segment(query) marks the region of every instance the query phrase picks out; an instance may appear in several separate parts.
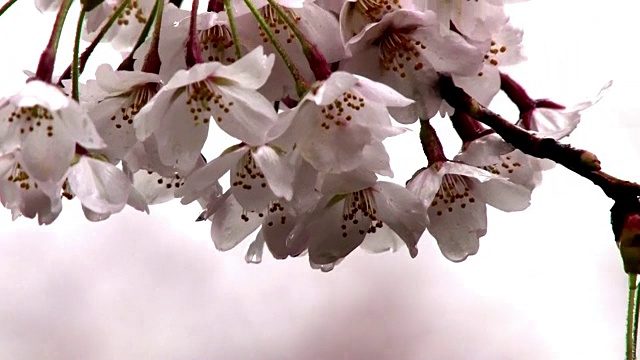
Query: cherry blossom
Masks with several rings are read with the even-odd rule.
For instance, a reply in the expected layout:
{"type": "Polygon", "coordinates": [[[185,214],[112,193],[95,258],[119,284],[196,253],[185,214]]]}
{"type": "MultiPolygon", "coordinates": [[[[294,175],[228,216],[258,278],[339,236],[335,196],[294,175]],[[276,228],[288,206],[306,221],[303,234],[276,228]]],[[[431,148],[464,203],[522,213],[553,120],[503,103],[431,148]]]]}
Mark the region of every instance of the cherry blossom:
{"type": "Polygon", "coordinates": [[[405,188],[397,184],[385,182],[379,182],[373,186],[350,193],[326,196],[319,201],[317,206],[298,224],[291,241],[292,244],[301,243],[308,244],[309,260],[314,265],[325,265],[335,263],[345,257],[361,244],[369,234],[374,234],[382,228],[387,226],[401,238],[409,250],[411,257],[417,256],[417,243],[427,224],[424,204],[405,188]]]}
{"type": "Polygon", "coordinates": [[[440,108],[442,101],[439,95],[438,84],[439,73],[454,74],[463,76],[476,75],[480,70],[484,48],[479,48],[469,43],[460,35],[451,31],[441,36],[435,14],[429,11],[425,13],[408,10],[398,10],[387,14],[379,21],[368,26],[361,32],[347,41],[346,46],[352,57],[344,63],[343,68],[389,85],[404,95],[414,100],[414,104],[408,107],[392,111],[393,118],[403,123],[413,123],[419,118],[429,119],[434,116],[440,108]]]}
{"type": "Polygon", "coordinates": [[[138,141],[135,135],[134,122],[138,113],[158,91],[161,86],[160,78],[156,74],[137,71],[114,71],[110,65],[104,64],[96,70],[96,80],[87,82],[85,93],[99,93],[87,107],[90,115],[100,135],[108,146],[100,151],[112,161],[122,160],[138,141]]]}
{"type": "Polygon", "coordinates": [[[22,164],[23,160],[20,149],[14,151],[0,156],[0,201],[6,208],[11,210],[12,214],[14,220],[21,215],[29,218],[35,218],[37,215],[39,225],[52,223],[61,212],[62,206],[60,193],[63,180],[53,181],[40,181],[32,177],[27,171],[22,164]]]}
{"type": "MultiPolygon", "coordinates": [[[[300,102],[297,107],[287,112],[283,118],[283,122],[292,124],[284,136],[289,138],[291,143],[295,143],[302,156],[319,171],[336,173],[354,170],[362,164],[365,147],[389,137],[404,132],[404,129],[393,126],[390,121],[388,107],[403,107],[413,102],[385,85],[345,72],[335,72],[327,80],[316,85],[300,102]]],[[[378,148],[382,157],[386,156],[384,148],[378,148]]]]}
{"type": "Polygon", "coordinates": [[[418,171],[407,184],[407,188],[428,205],[428,211],[429,223],[427,228],[437,241],[444,256],[448,259],[455,262],[463,261],[470,255],[476,254],[479,248],[479,238],[486,235],[487,227],[486,204],[504,211],[518,211],[526,209],[529,205],[530,199],[530,191],[522,186],[511,183],[505,178],[475,167],[455,162],[438,162],[418,171]]]}
{"type": "Polygon", "coordinates": [[[75,153],[76,143],[88,149],[100,149],[106,145],[101,138],[91,120],[79,104],[64,94],[59,88],[38,80],[28,82],[18,93],[8,98],[0,99],[0,154],[6,154],[19,148],[21,152],[21,165],[30,176],[37,180],[57,182],[63,177],[70,165],[75,153]]]}
{"type": "MultiPolygon", "coordinates": [[[[344,58],[344,48],[342,43],[338,41],[340,35],[338,22],[332,14],[310,1],[305,1],[300,8],[288,7],[286,3],[281,4],[284,10],[292,21],[297,25],[298,29],[311,43],[315,45],[329,63],[335,62],[344,58]]],[[[300,45],[291,29],[271,6],[266,4],[259,9],[270,29],[276,36],[282,46],[303,77],[308,80],[314,79],[314,75],[300,45]]],[[[265,87],[260,90],[269,100],[279,100],[287,96],[297,99],[294,80],[281,58],[278,57],[265,87]]],[[[244,45],[250,48],[263,45],[266,53],[275,53],[275,49],[270,43],[265,32],[258,24],[252,14],[247,14],[238,17],[238,31],[244,45]]]]}
{"type": "Polygon", "coordinates": [[[67,180],[72,192],[81,202],[88,220],[101,221],[106,219],[112,214],[120,212],[128,204],[139,210],[148,212],[148,206],[141,194],[133,187],[125,174],[113,165],[107,162],[81,155],[78,162],[71,167],[67,175],[67,180]]]}
{"type": "Polygon", "coordinates": [[[226,66],[218,62],[210,62],[194,65],[191,69],[178,71],[174,76],[137,114],[136,135],[139,140],[144,140],[154,135],[158,143],[158,155],[163,164],[174,167],[178,171],[187,172],[193,170],[208,133],[210,120],[214,122],[227,133],[248,144],[255,145],[264,144],[268,131],[276,121],[277,116],[271,104],[256,91],[266,80],[273,63],[273,55],[265,56],[260,46],[231,65],[226,66]]]}

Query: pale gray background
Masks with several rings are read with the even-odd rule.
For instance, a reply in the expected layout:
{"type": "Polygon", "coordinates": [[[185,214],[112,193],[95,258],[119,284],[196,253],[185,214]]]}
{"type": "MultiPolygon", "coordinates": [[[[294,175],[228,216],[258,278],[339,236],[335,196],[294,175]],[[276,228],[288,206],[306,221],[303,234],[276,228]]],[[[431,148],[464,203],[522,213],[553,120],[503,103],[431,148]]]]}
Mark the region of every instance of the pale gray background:
{"type": "MultiPolygon", "coordinates": [[[[488,235],[482,239],[480,253],[459,265],[444,260],[429,234],[423,237],[418,258],[411,260],[406,252],[372,256],[357,251],[329,275],[310,270],[305,259],[276,261],[268,256],[260,266],[244,264],[245,242],[229,253],[218,253],[210,242],[208,223],[193,223],[199,209],[171,204],[154,207],[150,216],[127,210],[104,223],[90,224],[81,214],[77,201],[65,202],[63,214],[52,226],[40,227],[33,221],[20,219],[12,223],[8,210],[0,209],[0,359],[503,359],[618,359],[623,357],[626,281],[609,226],[610,201],[588,182],[559,167],[545,174],[544,185],[535,192],[532,207],[523,213],[507,214],[490,211],[488,235]]],[[[601,103],[584,115],[583,123],[569,140],[596,153],[609,173],[639,181],[638,113],[637,4],[633,1],[536,0],[507,8],[514,22],[525,28],[528,62],[508,70],[534,94],[568,104],[593,96],[611,78],[615,86],[601,103]]],[[[37,14],[30,0],[23,0],[0,19],[1,43],[3,47],[1,94],[9,94],[21,85],[23,68],[34,71],[39,53],[46,42],[54,16],[37,14]]],[[[414,132],[389,141],[397,181],[404,182],[424,161],[414,132]]],[[[453,155],[459,144],[447,129],[447,151],[453,155]]],[[[60,59],[61,68],[71,59],[68,42],[60,59]]],[[[66,35],[70,40],[76,12],[71,13],[66,35]]],[[[513,109],[501,103],[495,107],[513,118],[513,109]]],[[[436,121],[438,128],[448,129],[445,119],[436,121]]]]}

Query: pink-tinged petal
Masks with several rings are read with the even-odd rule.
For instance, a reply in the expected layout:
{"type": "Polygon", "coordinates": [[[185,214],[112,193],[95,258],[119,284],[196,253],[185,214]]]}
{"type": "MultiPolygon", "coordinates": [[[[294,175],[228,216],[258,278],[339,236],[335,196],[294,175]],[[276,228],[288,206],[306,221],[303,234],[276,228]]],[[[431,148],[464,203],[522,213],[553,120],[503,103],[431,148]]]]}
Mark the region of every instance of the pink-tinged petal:
{"type": "Polygon", "coordinates": [[[111,213],[99,213],[95,212],[88,208],[83,205],[82,204],[82,209],[86,219],[92,222],[98,222],[106,220],[111,216],[111,213]]]}
{"type": "Polygon", "coordinates": [[[299,143],[300,150],[306,160],[314,166],[318,171],[333,172],[337,173],[354,170],[362,163],[363,149],[366,145],[372,142],[373,138],[371,133],[367,127],[356,123],[352,123],[340,127],[334,126],[327,130],[313,131],[308,131],[309,136],[299,143]]]}
{"type": "Polygon", "coordinates": [[[480,71],[468,76],[461,76],[453,75],[453,79],[455,84],[463,89],[471,96],[483,105],[488,106],[500,89],[501,82],[500,81],[499,69],[494,66],[489,66],[485,65],[480,71]]]}
{"type": "Polygon", "coordinates": [[[48,194],[39,190],[23,192],[21,188],[17,190],[21,192],[21,202],[20,211],[23,216],[30,218],[38,217],[38,223],[41,225],[47,225],[52,223],[59,215],[62,209],[61,196],[51,196],[54,195],[50,193],[48,194]]]}
{"type": "Polygon", "coordinates": [[[246,213],[233,196],[226,196],[224,201],[213,215],[211,219],[212,223],[211,230],[211,237],[217,250],[222,251],[226,251],[233,248],[259,227],[262,219],[257,214],[253,212],[246,213]]]}
{"type": "Polygon", "coordinates": [[[57,11],[60,7],[62,2],[62,0],[35,0],[35,5],[36,7],[41,13],[57,11]]]}
{"type": "Polygon", "coordinates": [[[357,83],[358,79],[355,75],[340,71],[338,71],[331,74],[332,75],[317,88],[313,89],[305,96],[303,100],[309,100],[314,102],[318,105],[328,105],[354,87],[357,83]]]}
{"type": "Polygon", "coordinates": [[[34,178],[40,181],[58,181],[63,177],[70,165],[75,153],[75,143],[63,132],[55,129],[51,132],[43,131],[45,130],[37,127],[34,131],[23,137],[21,146],[22,152],[22,164],[30,175],[34,178]]]}
{"type": "Polygon", "coordinates": [[[343,43],[336,40],[341,38],[338,20],[336,19],[335,15],[314,3],[310,1],[305,1],[302,8],[295,10],[300,19],[299,26],[300,31],[309,39],[311,43],[315,44],[317,48],[323,55],[328,63],[332,63],[343,59],[345,55],[345,51],[343,43]]]}
{"type": "Polygon", "coordinates": [[[335,174],[331,173],[320,173],[315,188],[324,194],[343,194],[358,191],[375,185],[377,178],[376,174],[372,171],[361,169],[357,169],[352,171],[343,172],[335,174]]]}
{"type": "Polygon", "coordinates": [[[464,150],[453,159],[458,161],[475,166],[481,167],[487,165],[495,164],[501,161],[501,156],[512,152],[516,149],[512,145],[506,142],[497,134],[493,133],[477,139],[466,145],[464,150]]]}
{"type": "Polygon", "coordinates": [[[225,86],[218,89],[225,99],[233,102],[228,113],[222,114],[215,113],[215,108],[213,115],[219,127],[230,135],[250,145],[256,146],[264,144],[268,136],[269,131],[277,121],[277,115],[271,103],[259,93],[254,90],[244,88],[237,86],[225,86]]]}
{"type": "Polygon", "coordinates": [[[392,88],[384,84],[359,76],[357,76],[358,82],[355,86],[359,93],[361,94],[366,98],[375,103],[382,104],[391,107],[404,107],[414,103],[414,100],[407,98],[392,88]]]}
{"type": "Polygon", "coordinates": [[[482,61],[484,54],[484,49],[480,49],[470,44],[460,35],[451,31],[444,36],[438,36],[439,29],[437,25],[420,27],[413,31],[412,38],[423,40],[423,45],[427,47],[420,52],[438,72],[451,74],[468,75],[476,74],[482,67],[482,61]]]}
{"type": "Polygon", "coordinates": [[[138,190],[133,187],[130,188],[129,196],[127,200],[127,204],[137,210],[143,212],[149,213],[149,209],[147,201],[145,197],[138,190]]]}
{"type": "Polygon", "coordinates": [[[178,70],[164,87],[168,90],[173,89],[175,90],[208,78],[212,76],[217,71],[224,66],[218,62],[207,62],[196,64],[188,70],[178,70]]]}
{"type": "Polygon", "coordinates": [[[72,167],[69,172],[67,178],[72,190],[84,206],[93,211],[100,214],[111,214],[119,212],[123,209],[129,197],[131,185],[126,175],[112,164],[85,156],[81,156],[79,162],[72,167]]]}
{"type": "Polygon", "coordinates": [[[188,113],[184,106],[171,106],[164,115],[162,127],[154,133],[158,143],[158,154],[160,159],[164,165],[173,167],[179,172],[184,173],[188,173],[193,170],[197,162],[200,157],[200,153],[208,135],[209,127],[209,123],[199,122],[195,122],[188,116],[184,115],[188,113]]]}
{"type": "Polygon", "coordinates": [[[415,122],[418,118],[429,119],[436,115],[440,109],[443,102],[439,93],[438,82],[439,74],[435,71],[431,65],[425,64],[424,67],[417,71],[413,71],[413,75],[407,75],[406,78],[412,81],[407,81],[395,72],[386,71],[382,77],[382,81],[393,86],[394,88],[405,96],[414,100],[414,103],[406,107],[393,107],[389,109],[392,116],[399,122],[405,124],[410,124],[415,122]]]}
{"type": "Polygon", "coordinates": [[[83,108],[76,101],[71,101],[66,108],[62,109],[58,112],[61,120],[59,123],[63,125],[64,130],[68,135],[69,137],[82,146],[88,149],[101,149],[107,146],[106,144],[100,136],[94,124],[89,116],[83,108]]]}
{"type": "Polygon", "coordinates": [[[263,173],[259,171],[251,159],[246,156],[238,162],[235,167],[231,169],[231,174],[230,178],[231,186],[231,191],[238,202],[245,210],[252,211],[259,211],[267,207],[273,201],[277,198],[268,186],[263,173]],[[251,174],[248,170],[253,168],[251,174]]]}
{"type": "Polygon", "coordinates": [[[406,187],[420,199],[424,202],[430,203],[435,196],[441,185],[444,174],[444,172],[437,170],[435,165],[430,166],[430,167],[419,170],[407,183],[406,187]]]}
{"type": "Polygon", "coordinates": [[[111,161],[116,161],[124,158],[131,148],[136,144],[137,140],[133,123],[133,119],[127,114],[127,120],[124,119],[124,115],[121,109],[127,107],[128,98],[124,97],[110,97],[98,103],[90,109],[89,115],[93,119],[96,129],[107,146],[99,152],[107,156],[111,161]]]}
{"type": "Polygon", "coordinates": [[[264,175],[268,185],[272,192],[277,196],[287,200],[291,200],[293,193],[292,183],[294,175],[291,168],[282,157],[274,149],[269,146],[260,146],[252,151],[252,157],[264,175]]]}
{"type": "Polygon", "coordinates": [[[377,174],[393,178],[394,174],[390,166],[390,157],[383,142],[375,142],[363,148],[363,168],[374,172],[377,174]]]}
{"type": "Polygon", "coordinates": [[[245,258],[245,262],[250,263],[257,264],[261,263],[262,259],[265,242],[262,235],[262,231],[260,231],[256,237],[256,238],[250,245],[246,253],[245,258]]]}
{"type": "Polygon", "coordinates": [[[482,183],[475,179],[471,179],[471,183],[474,191],[482,201],[496,208],[506,212],[517,211],[521,211],[525,209],[530,205],[531,191],[523,186],[515,184],[505,179],[497,177],[488,181],[482,183]]]}
{"type": "Polygon", "coordinates": [[[233,169],[238,162],[249,150],[245,145],[233,151],[227,152],[209,162],[189,175],[184,183],[175,193],[177,197],[182,197],[181,204],[187,204],[203,196],[207,192],[210,187],[214,186],[223,175],[231,169],[233,169]]]}
{"type": "Polygon", "coordinates": [[[0,105],[0,154],[4,154],[12,152],[20,146],[20,138],[19,134],[21,121],[13,119],[8,119],[12,116],[12,112],[16,109],[6,100],[1,100],[0,105]]]}
{"type": "Polygon", "coordinates": [[[379,182],[374,188],[373,192],[376,203],[378,219],[382,221],[384,226],[389,226],[404,242],[407,246],[412,257],[417,256],[417,244],[426,227],[428,222],[426,209],[422,201],[415,196],[407,189],[397,184],[386,182],[379,182]]]}
{"type": "Polygon", "coordinates": [[[269,250],[275,259],[284,259],[289,256],[296,256],[298,251],[294,251],[287,242],[289,235],[293,230],[296,224],[297,217],[292,212],[288,204],[283,202],[275,202],[266,209],[266,216],[263,222],[261,232],[269,250]]]}
{"type": "Polygon", "coordinates": [[[34,80],[27,83],[18,94],[14,95],[11,99],[12,104],[17,107],[30,107],[38,105],[48,109],[50,111],[56,111],[68,107],[72,100],[64,94],[62,90],[55,86],[38,80],[34,80]]]}
{"type": "Polygon", "coordinates": [[[135,86],[150,83],[160,83],[161,80],[159,75],[152,73],[137,71],[116,71],[108,64],[101,64],[96,70],[96,81],[98,85],[103,90],[111,96],[115,96],[127,93],[135,86]]]}
{"type": "Polygon", "coordinates": [[[308,252],[309,250],[309,259],[312,263],[320,265],[333,263],[349,254],[362,243],[371,225],[371,220],[367,217],[363,216],[362,211],[358,211],[355,215],[353,219],[344,220],[343,213],[344,200],[334,204],[330,205],[321,212],[309,227],[310,238],[308,252]]]}
{"type": "Polygon", "coordinates": [[[248,53],[232,64],[220,67],[214,74],[214,82],[225,81],[222,83],[226,85],[226,81],[231,81],[244,88],[256,90],[265,84],[270,74],[274,64],[275,58],[274,54],[265,55],[263,47],[259,46],[248,53]]]}
{"type": "Polygon", "coordinates": [[[455,174],[477,179],[482,182],[485,182],[490,180],[496,178],[496,176],[485,170],[476,167],[461,163],[450,161],[442,163],[440,171],[444,173],[455,174]]]}
{"type": "Polygon", "coordinates": [[[465,260],[468,256],[476,254],[479,248],[479,238],[485,235],[487,227],[486,209],[486,205],[479,201],[470,202],[464,203],[465,207],[461,208],[463,204],[445,205],[442,200],[435,205],[431,205],[427,211],[430,221],[428,230],[437,241],[439,247],[444,256],[451,261],[458,262],[465,260]]]}

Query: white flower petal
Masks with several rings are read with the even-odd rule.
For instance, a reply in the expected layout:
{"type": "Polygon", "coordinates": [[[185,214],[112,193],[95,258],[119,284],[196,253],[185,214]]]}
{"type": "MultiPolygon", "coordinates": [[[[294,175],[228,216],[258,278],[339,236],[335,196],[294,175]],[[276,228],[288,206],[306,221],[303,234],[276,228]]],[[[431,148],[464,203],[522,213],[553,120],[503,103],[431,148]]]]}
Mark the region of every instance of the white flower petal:
{"type": "Polygon", "coordinates": [[[232,64],[220,67],[214,74],[215,79],[222,78],[230,80],[245,88],[256,90],[265,84],[271,72],[275,59],[274,54],[265,55],[263,47],[259,46],[243,56],[238,60],[232,64]]]}
{"type": "Polygon", "coordinates": [[[421,201],[417,198],[407,189],[397,184],[386,182],[379,182],[374,188],[374,196],[376,201],[377,215],[380,220],[398,234],[407,246],[412,257],[417,256],[417,244],[428,223],[426,209],[421,201]]]}
{"type": "Polygon", "coordinates": [[[487,227],[486,206],[483,202],[477,201],[465,204],[465,209],[458,206],[454,207],[452,212],[442,206],[442,200],[435,206],[430,206],[428,210],[428,215],[430,219],[430,223],[428,227],[429,231],[437,241],[439,247],[444,256],[451,261],[458,262],[465,260],[468,256],[476,254],[479,248],[479,238],[485,235],[487,227]]]}
{"type": "Polygon", "coordinates": [[[211,237],[217,250],[222,251],[226,251],[232,249],[260,226],[261,220],[256,213],[245,213],[233,196],[227,196],[225,200],[213,215],[211,219],[212,223],[211,230],[211,237]]]}
{"type": "Polygon", "coordinates": [[[218,119],[216,122],[218,126],[230,135],[250,145],[263,145],[266,141],[269,131],[277,121],[277,115],[271,103],[263,96],[254,90],[248,89],[238,86],[222,86],[217,89],[227,99],[233,103],[228,113],[224,115],[214,113],[213,116],[218,119]]]}
{"type": "Polygon", "coordinates": [[[293,174],[292,170],[281,156],[278,155],[274,149],[268,146],[260,146],[252,151],[252,157],[264,175],[271,190],[277,196],[291,201],[293,194],[292,184],[293,178],[293,174]]]}
{"type": "Polygon", "coordinates": [[[52,132],[48,133],[53,135],[49,137],[47,132],[40,128],[36,128],[33,132],[23,138],[21,147],[22,151],[22,164],[28,173],[36,179],[42,181],[57,181],[61,179],[66,172],[70,165],[75,153],[75,143],[62,131],[58,131],[54,128],[52,132]]]}
{"type": "Polygon", "coordinates": [[[248,147],[243,146],[235,150],[224,154],[214,159],[188,176],[185,182],[175,193],[177,197],[182,197],[181,204],[187,204],[199,198],[212,186],[228,171],[234,167],[238,162],[248,151],[248,147]]]}
{"type": "Polygon", "coordinates": [[[81,156],[80,160],[70,170],[67,177],[72,190],[84,206],[93,211],[100,214],[112,214],[121,211],[124,207],[129,197],[131,185],[126,175],[112,164],[85,156],[81,156]]]}
{"type": "Polygon", "coordinates": [[[265,242],[262,236],[262,231],[260,231],[255,239],[250,245],[245,256],[245,261],[248,263],[252,263],[257,264],[261,263],[262,259],[265,242]]]}
{"type": "Polygon", "coordinates": [[[509,212],[514,211],[520,211],[525,209],[530,205],[531,191],[523,186],[515,184],[503,178],[495,178],[482,183],[475,179],[471,179],[473,188],[477,190],[476,194],[486,203],[500,210],[509,212]]]}

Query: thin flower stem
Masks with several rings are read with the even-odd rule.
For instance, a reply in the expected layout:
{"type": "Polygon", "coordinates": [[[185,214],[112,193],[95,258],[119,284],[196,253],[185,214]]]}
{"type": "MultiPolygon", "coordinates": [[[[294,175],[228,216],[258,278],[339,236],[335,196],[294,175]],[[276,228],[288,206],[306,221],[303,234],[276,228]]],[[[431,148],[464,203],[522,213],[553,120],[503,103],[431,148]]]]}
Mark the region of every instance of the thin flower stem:
{"type": "Polygon", "coordinates": [[[56,55],[60,38],[65,20],[69,10],[74,0],[63,0],[56,18],[49,41],[45,49],[41,54],[35,76],[36,78],[48,83],[51,83],[52,79],[56,55]]]}
{"type": "MultiPolygon", "coordinates": [[[[120,16],[125,9],[129,4],[130,0],[123,0],[108,20],[106,24],[101,28],[99,32],[95,38],[91,43],[82,53],[79,58],[79,64],[78,69],[79,74],[82,74],[88,60],[92,53],[104,37],[108,31],[120,16]]],[[[61,76],[59,80],[58,85],[60,85],[62,80],[69,79],[71,76],[71,72],[73,64],[70,64],[65,70],[61,76]]]]}
{"type": "Polygon", "coordinates": [[[161,65],[161,60],[159,54],[159,44],[162,25],[162,16],[164,8],[164,0],[156,0],[153,13],[154,19],[148,22],[155,22],[154,30],[149,50],[145,58],[142,71],[152,73],[159,74],[161,65]]]}
{"type": "Polygon", "coordinates": [[[82,31],[82,27],[85,17],[86,13],[83,6],[80,12],[78,20],[74,42],[73,56],[72,63],[72,98],[77,101],[79,101],[79,52],[80,42],[82,31]]]}
{"type": "Polygon", "coordinates": [[[444,153],[443,147],[439,139],[435,130],[428,119],[420,119],[420,124],[421,126],[419,134],[424,154],[425,154],[428,160],[428,164],[431,165],[435,163],[448,160],[447,159],[444,153]]]}
{"type": "Polygon", "coordinates": [[[637,274],[628,273],[629,279],[629,292],[627,313],[626,340],[626,360],[636,360],[635,355],[635,348],[634,338],[636,337],[634,334],[634,319],[635,303],[637,287],[637,274]]]}
{"type": "Polygon", "coordinates": [[[17,0],[10,0],[1,7],[0,8],[0,16],[2,16],[13,4],[17,2],[17,0]]]}
{"type": "Polygon", "coordinates": [[[633,353],[633,359],[636,359],[637,344],[638,336],[638,324],[640,312],[640,291],[637,291],[637,282],[634,281],[636,289],[635,292],[636,292],[635,305],[634,315],[633,330],[633,343],[632,347],[633,353]]]}
{"type": "Polygon", "coordinates": [[[239,36],[238,36],[236,23],[232,5],[231,0],[224,0],[224,6],[229,22],[229,26],[233,40],[236,57],[239,60],[242,56],[242,52],[241,52],[239,36]]]}
{"type": "Polygon", "coordinates": [[[254,5],[251,0],[244,0],[245,3],[250,10],[276,50],[282,59],[284,63],[292,75],[296,84],[296,90],[299,97],[302,97],[306,91],[310,86],[300,73],[298,69],[291,60],[288,55],[263,17],[254,5]]]}
{"type": "Polygon", "coordinates": [[[190,22],[188,38],[186,46],[186,52],[185,61],[188,68],[190,68],[196,64],[203,63],[204,61],[202,55],[202,53],[197,35],[197,11],[199,4],[199,0],[193,0],[190,15],[190,22]]]}
{"type": "Polygon", "coordinates": [[[268,0],[268,4],[277,12],[279,18],[283,20],[298,40],[301,45],[303,52],[309,63],[310,67],[314,73],[316,80],[322,81],[327,79],[331,74],[330,68],[323,54],[318,50],[317,46],[310,41],[299,29],[297,25],[284,10],[275,0],[268,0]]]}
{"type": "Polygon", "coordinates": [[[151,11],[150,16],[142,30],[139,35],[135,45],[129,54],[121,63],[118,68],[118,70],[131,71],[133,70],[134,61],[135,61],[133,57],[135,53],[139,48],[146,40],[153,24],[155,19],[158,2],[156,1],[151,11]]]}

